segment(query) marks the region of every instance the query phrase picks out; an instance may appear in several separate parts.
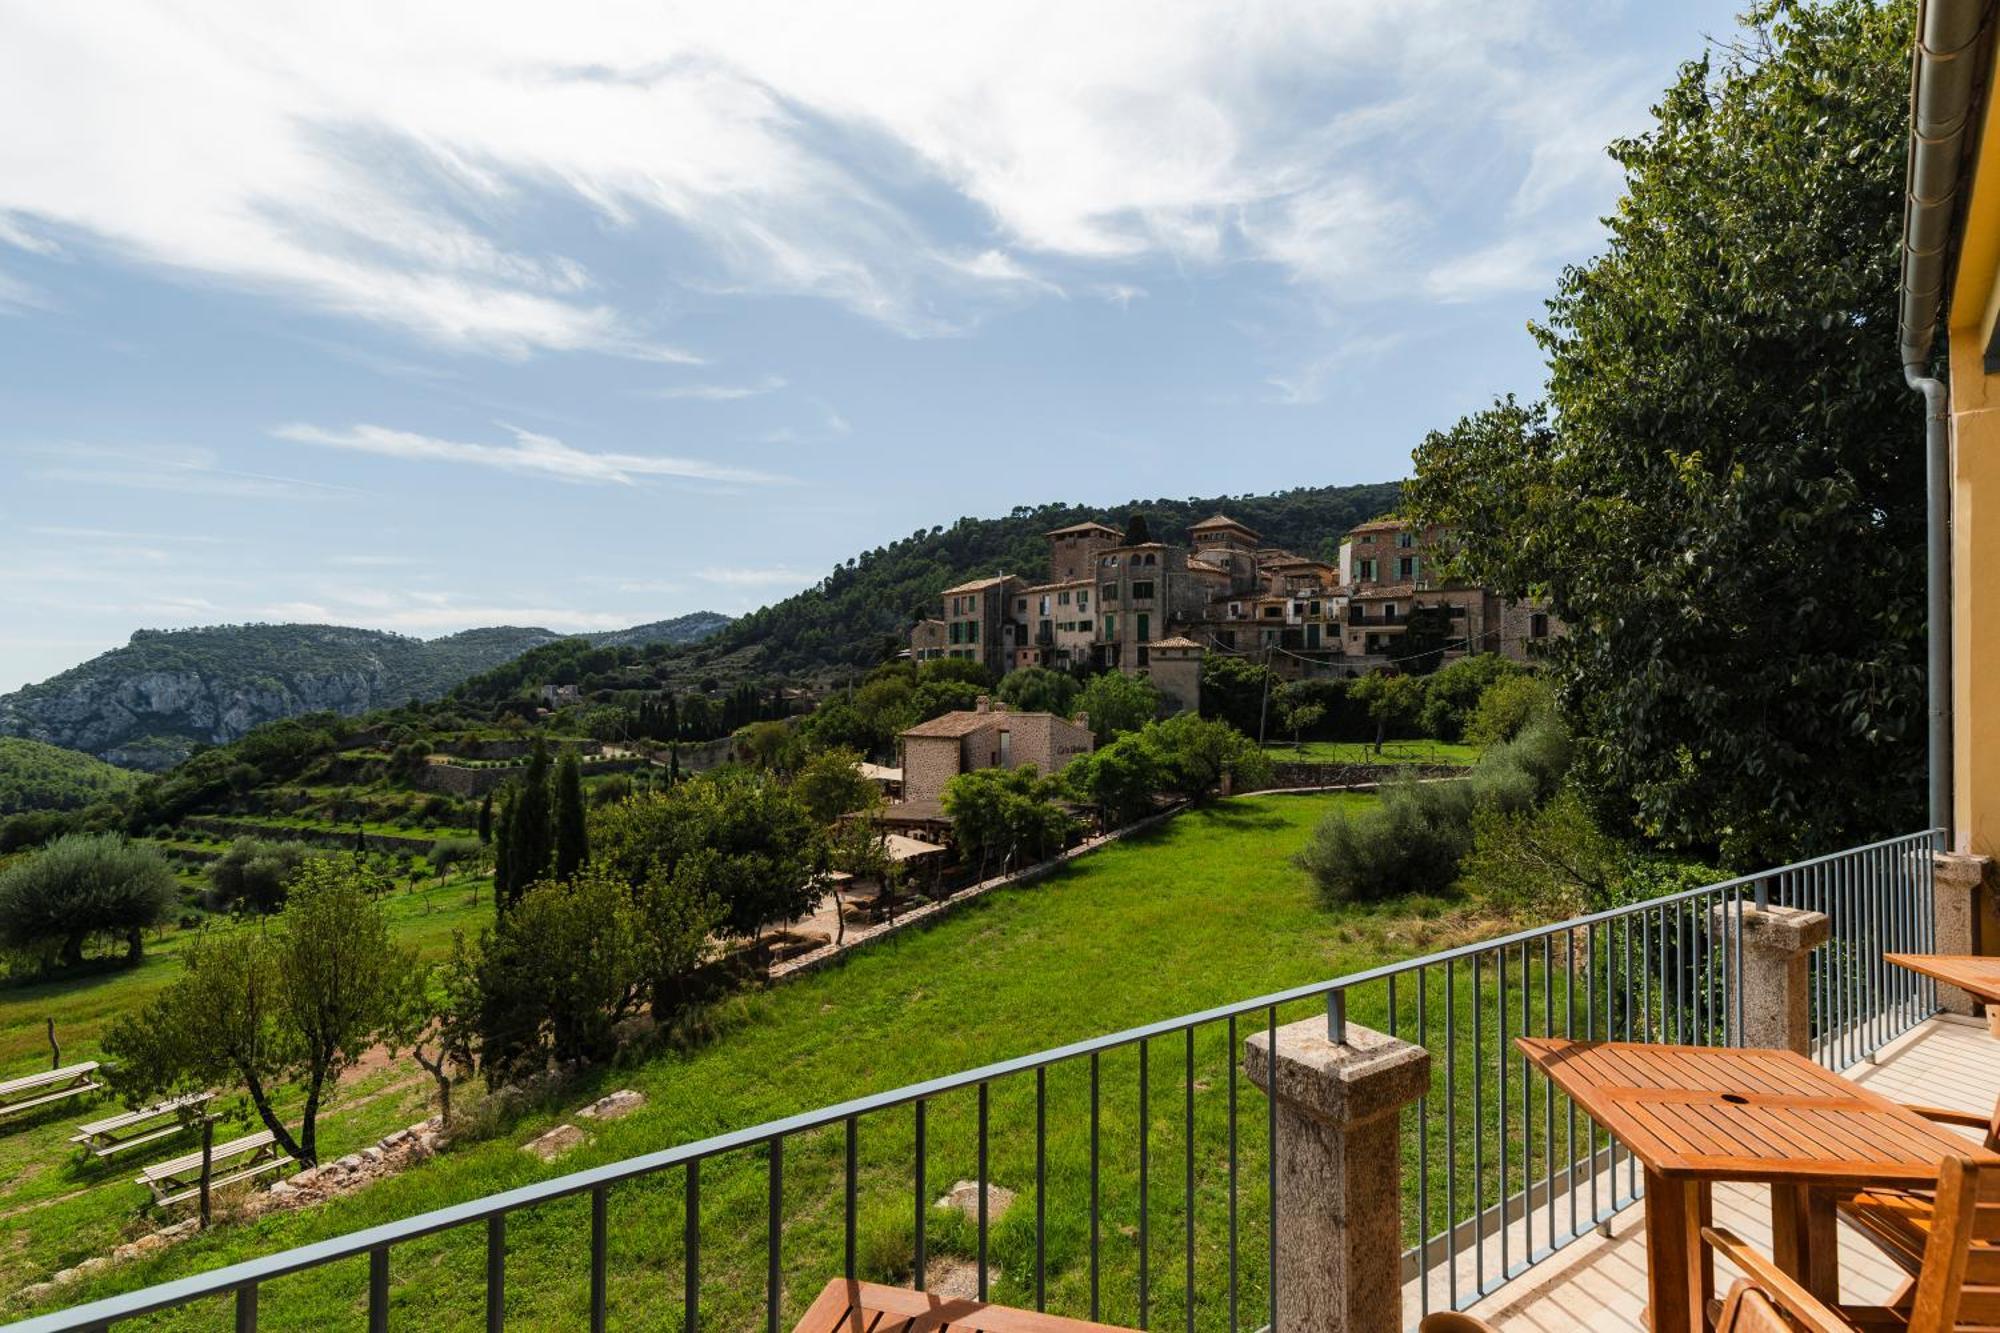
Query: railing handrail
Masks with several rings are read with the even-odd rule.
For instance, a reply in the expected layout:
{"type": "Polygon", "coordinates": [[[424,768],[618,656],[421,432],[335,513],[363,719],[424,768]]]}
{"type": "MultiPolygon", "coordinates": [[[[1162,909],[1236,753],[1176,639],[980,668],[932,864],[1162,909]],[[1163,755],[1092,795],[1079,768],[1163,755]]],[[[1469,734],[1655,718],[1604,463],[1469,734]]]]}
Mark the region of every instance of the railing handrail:
{"type": "Polygon", "coordinates": [[[1376,981],[1505,950],[1524,943],[1744,887],[1845,858],[1907,844],[1929,848],[1940,830],[1926,829],[1649,899],[1478,941],[1000,1061],[526,1185],[209,1271],[39,1316],[7,1326],[14,1333],[50,1333],[125,1319],[216,1295],[525,1208],[559,1200],[873,1113],[1208,1024],[1338,993],[1376,981]]]}

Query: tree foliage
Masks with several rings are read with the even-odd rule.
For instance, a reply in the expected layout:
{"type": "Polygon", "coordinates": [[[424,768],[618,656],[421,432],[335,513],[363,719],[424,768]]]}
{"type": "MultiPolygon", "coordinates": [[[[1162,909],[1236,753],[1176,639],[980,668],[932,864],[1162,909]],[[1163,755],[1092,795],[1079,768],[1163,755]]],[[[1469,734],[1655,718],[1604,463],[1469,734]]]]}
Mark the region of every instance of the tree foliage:
{"type": "Polygon", "coordinates": [[[1116,671],[1106,671],[1090,678],[1077,698],[1076,710],[1085,715],[1097,744],[1103,745],[1119,734],[1136,731],[1157,717],[1161,707],[1161,696],[1150,680],[1116,671]]]}
{"type": "Polygon", "coordinates": [[[307,1165],[317,1162],[317,1115],[344,1068],[400,1025],[415,955],[392,944],[386,920],[357,871],[342,858],[314,858],[302,866],[274,931],[242,928],[199,936],[185,950],[181,975],[141,1010],[121,1017],[105,1032],[104,1047],[114,1060],[119,1089],[132,1103],[228,1083],[245,1089],[258,1116],[287,1153],[307,1165]],[[295,1137],[274,1106],[281,1085],[292,1081],[304,1085],[298,1132],[295,1137]]]}
{"type": "Polygon", "coordinates": [[[290,883],[305,859],[306,851],[300,843],[247,838],[235,840],[226,852],[207,867],[207,875],[216,905],[241,907],[261,914],[276,911],[283,905],[290,883]]]}
{"type": "Polygon", "coordinates": [[[1772,861],[1914,826],[1922,816],[1924,476],[1920,401],[1902,386],[1893,355],[1905,145],[1912,8],[1851,0],[1809,5],[1769,0],[1752,11],[1747,42],[1684,66],[1645,133],[1612,146],[1626,181],[1605,254],[1566,273],[1536,334],[1549,359],[1548,407],[1504,400],[1423,442],[1406,502],[1416,518],[1455,530],[1459,571],[1513,596],[1543,592],[1570,629],[1550,653],[1592,792],[1622,821],[1669,845],[1718,849],[1730,864],[1772,861]]]}
{"type": "Polygon", "coordinates": [[[143,931],[166,920],[177,898],[173,873],[155,850],[112,833],[66,835],[0,870],[0,944],[22,953],[48,955],[67,966],[83,962],[85,945],[94,937],[109,936],[124,940],[127,960],[137,962],[143,950],[143,931]]]}

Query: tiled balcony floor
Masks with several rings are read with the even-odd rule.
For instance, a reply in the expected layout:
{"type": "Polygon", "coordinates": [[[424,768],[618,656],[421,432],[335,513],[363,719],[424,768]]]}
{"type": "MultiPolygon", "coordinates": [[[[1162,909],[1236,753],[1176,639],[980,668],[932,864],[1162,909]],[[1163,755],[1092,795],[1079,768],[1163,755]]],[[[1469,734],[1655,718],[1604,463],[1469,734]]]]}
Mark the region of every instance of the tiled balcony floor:
{"type": "MultiPolygon", "coordinates": [[[[1626,1209],[1613,1220],[1610,1238],[1594,1235],[1578,1241],[1494,1293],[1471,1309],[1504,1333],[1644,1330],[1645,1274],[1642,1203],[1626,1209]]],[[[1846,1075],[1893,1099],[1986,1113],[2000,1094],[2000,1040],[1988,1034],[1983,1021],[1937,1018],[1882,1050],[1877,1064],[1862,1063],[1846,1075]]],[[[1880,1301],[1900,1283],[1900,1272],[1881,1259],[1873,1246],[1842,1226],[1840,1272],[1844,1301],[1880,1301]]],[[[1769,1246],[1768,1193],[1759,1186],[1718,1186],[1715,1197],[1717,1220],[1760,1248],[1769,1246]]],[[[1723,1292],[1736,1275],[1724,1264],[1718,1264],[1717,1289],[1723,1292]]]]}

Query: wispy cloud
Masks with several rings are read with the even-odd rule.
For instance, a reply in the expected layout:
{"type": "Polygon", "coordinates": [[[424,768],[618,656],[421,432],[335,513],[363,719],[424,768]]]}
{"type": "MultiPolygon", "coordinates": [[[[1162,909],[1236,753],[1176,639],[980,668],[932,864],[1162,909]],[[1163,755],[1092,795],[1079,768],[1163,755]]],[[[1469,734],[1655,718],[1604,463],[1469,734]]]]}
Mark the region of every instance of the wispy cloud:
{"type": "Polygon", "coordinates": [[[200,545],[221,544],[222,538],[208,534],[163,533],[56,525],[33,525],[26,530],[35,535],[90,541],[190,543],[200,545]]]}
{"type": "Polygon", "coordinates": [[[671,281],[698,290],[821,296],[910,334],[959,331],[980,308],[1090,287],[1067,276],[1077,265],[1157,256],[1181,265],[1268,263],[1332,300],[1356,300],[1505,231],[1530,236],[1556,205],[1607,179],[1599,146],[1644,115],[1645,93],[1551,0],[1341,0],[1162,6],[1144,0],[937,7],[910,0],[868,6],[640,6],[576,13],[451,3],[398,10],[394,22],[357,24],[309,7],[221,1],[198,12],[53,4],[19,9],[0,31],[0,123],[38,127],[0,141],[0,247],[106,246],[127,258],[410,331],[441,345],[498,352],[588,351],[659,360],[691,359],[655,328],[656,292],[634,297],[544,241],[550,206],[591,209],[614,244],[673,240],[671,281]],[[1452,212],[1478,191],[1483,227],[1456,228],[1452,212]]]}
{"type": "Polygon", "coordinates": [[[757,587],[786,585],[803,587],[816,581],[817,576],[804,571],[784,566],[769,567],[709,567],[696,570],[695,577],[705,582],[726,586],[745,587],[757,587]]]}
{"type": "Polygon", "coordinates": [[[682,385],[644,391],[644,396],[668,400],[689,400],[718,402],[742,400],[775,392],[785,387],[787,382],[783,377],[772,375],[750,384],[727,384],[713,383],[682,385]]]}
{"type": "Polygon", "coordinates": [[[298,478],[224,468],[216,451],[194,447],[161,446],[142,449],[83,445],[33,447],[24,452],[52,457],[60,461],[28,469],[29,477],[59,483],[249,500],[327,500],[359,496],[366,493],[353,487],[298,478]]]}
{"type": "Polygon", "coordinates": [[[776,484],[789,480],[776,474],[720,465],[698,459],[666,455],[585,451],[552,436],[506,426],[513,439],[504,443],[457,441],[364,423],[336,431],[297,422],[277,428],[272,434],[282,440],[410,461],[468,465],[550,477],[570,483],[634,485],[643,479],[662,477],[735,484],[776,484]]]}

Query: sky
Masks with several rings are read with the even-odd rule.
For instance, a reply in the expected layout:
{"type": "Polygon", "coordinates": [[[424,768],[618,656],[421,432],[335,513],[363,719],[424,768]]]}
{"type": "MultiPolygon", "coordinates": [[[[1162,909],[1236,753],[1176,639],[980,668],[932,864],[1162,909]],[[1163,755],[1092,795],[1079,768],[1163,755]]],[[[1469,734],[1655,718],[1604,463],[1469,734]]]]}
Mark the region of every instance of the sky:
{"type": "Polygon", "coordinates": [[[1594,254],[1619,185],[1604,144],[1637,130],[1678,64],[1733,28],[1734,0],[1236,0],[1212,3],[521,4],[52,3],[0,0],[0,690],[45,677],[149,629],[248,621],[329,621],[430,637],[482,624],[611,629],[704,608],[738,614],[811,585],[838,561],[924,528],[1038,503],[1243,493],[1399,478],[1422,434],[1542,377],[1528,326],[1565,265],[1594,254]]]}

